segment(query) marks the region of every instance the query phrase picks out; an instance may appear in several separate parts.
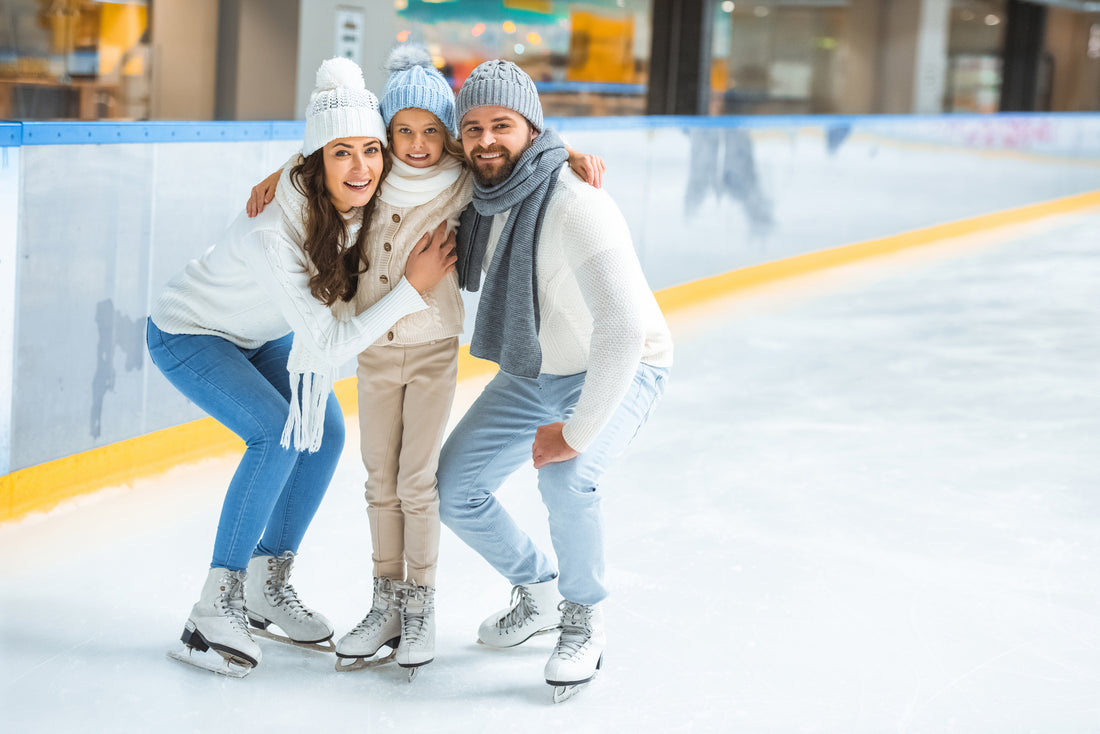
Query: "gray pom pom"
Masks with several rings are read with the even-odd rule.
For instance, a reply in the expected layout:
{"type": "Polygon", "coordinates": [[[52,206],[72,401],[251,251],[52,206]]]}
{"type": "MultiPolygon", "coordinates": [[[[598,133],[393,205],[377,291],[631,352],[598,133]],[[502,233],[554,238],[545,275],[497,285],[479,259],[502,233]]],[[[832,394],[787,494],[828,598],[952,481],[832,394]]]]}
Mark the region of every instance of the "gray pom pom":
{"type": "Polygon", "coordinates": [[[391,52],[385,64],[385,69],[391,73],[402,71],[418,66],[422,67],[428,70],[435,70],[431,55],[426,48],[417,44],[407,43],[396,46],[391,52]]]}

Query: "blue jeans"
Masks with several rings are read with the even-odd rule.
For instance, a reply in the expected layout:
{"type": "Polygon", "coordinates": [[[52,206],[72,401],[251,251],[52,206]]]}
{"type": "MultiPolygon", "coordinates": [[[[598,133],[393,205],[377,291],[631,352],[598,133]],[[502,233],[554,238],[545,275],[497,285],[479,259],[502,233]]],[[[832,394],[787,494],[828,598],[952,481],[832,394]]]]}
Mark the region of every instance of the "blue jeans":
{"type": "Polygon", "coordinates": [[[314,454],[283,448],[280,443],[289,408],[290,390],[287,362],[292,342],[291,334],[253,349],[243,349],[222,338],[211,335],[170,334],[162,331],[149,319],[147,327],[147,344],[151,360],[181,393],[244,440],[247,448],[228,488],[217,529],[211,566],[244,571],[252,555],[279,555],[288,550],[295,553],[327,489],[343,450],[345,428],[344,417],[334,394],[327,399],[322,446],[314,454]]]}
{"type": "MultiPolygon", "coordinates": [[[[553,563],[516,524],[494,494],[508,476],[531,458],[531,449],[538,426],[566,420],[574,411],[586,374],[525,378],[498,372],[454,429],[443,447],[438,468],[438,487],[441,519],[456,535],[481,555],[514,585],[546,581],[558,575],[553,563]]],[[[608,596],[604,583],[603,526],[598,482],[611,461],[622,454],[649,416],[664,391],[669,370],[641,364],[622,403],[593,443],[575,459],[545,466],[538,471],[538,487],[549,514],[550,535],[560,568],[559,590],[565,599],[582,604],[596,604],[608,596]]]]}

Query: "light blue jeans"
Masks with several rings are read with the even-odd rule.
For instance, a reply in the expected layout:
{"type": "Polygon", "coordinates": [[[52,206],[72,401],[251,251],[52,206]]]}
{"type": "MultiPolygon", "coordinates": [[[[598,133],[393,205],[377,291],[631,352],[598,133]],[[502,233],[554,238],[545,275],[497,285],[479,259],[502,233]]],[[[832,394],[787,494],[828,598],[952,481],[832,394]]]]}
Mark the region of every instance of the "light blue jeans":
{"type": "Polygon", "coordinates": [[[343,449],[345,428],[344,417],[334,394],[328,395],[322,444],[313,454],[283,448],[280,443],[289,408],[290,386],[287,365],[293,334],[252,349],[243,349],[222,338],[211,335],[187,335],[162,332],[150,319],[147,326],[147,344],[152,361],[181,393],[244,440],[247,448],[227,490],[218,525],[211,566],[244,571],[252,555],[280,555],[288,550],[295,553],[327,489],[343,449]]]}
{"type": "MultiPolygon", "coordinates": [[[[481,555],[514,585],[546,581],[558,575],[553,562],[516,523],[493,494],[511,473],[531,458],[531,450],[537,427],[570,418],[585,380],[585,374],[524,378],[499,372],[456,426],[443,446],[438,469],[438,485],[441,519],[456,535],[481,555]]],[[[649,416],[664,391],[669,370],[642,364],[621,404],[593,443],[574,460],[547,465],[538,471],[538,487],[549,514],[550,535],[560,568],[559,591],[565,599],[582,604],[596,604],[608,596],[604,583],[603,523],[598,484],[610,462],[622,454],[649,416]]]]}

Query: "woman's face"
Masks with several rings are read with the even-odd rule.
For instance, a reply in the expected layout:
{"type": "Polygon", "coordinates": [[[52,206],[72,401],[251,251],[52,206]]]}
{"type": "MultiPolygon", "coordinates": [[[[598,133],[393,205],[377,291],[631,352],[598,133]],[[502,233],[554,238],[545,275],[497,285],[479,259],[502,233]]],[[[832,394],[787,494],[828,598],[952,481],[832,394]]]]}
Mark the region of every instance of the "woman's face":
{"type": "Polygon", "coordinates": [[[436,164],[443,154],[445,130],[434,115],[426,110],[417,108],[406,108],[396,113],[391,120],[391,142],[393,155],[399,160],[414,168],[425,168],[436,164]]]}
{"type": "Polygon", "coordinates": [[[378,138],[370,137],[350,137],[333,140],[323,147],[326,192],[339,212],[346,213],[353,208],[366,205],[377,190],[383,171],[383,148],[378,138]]]}

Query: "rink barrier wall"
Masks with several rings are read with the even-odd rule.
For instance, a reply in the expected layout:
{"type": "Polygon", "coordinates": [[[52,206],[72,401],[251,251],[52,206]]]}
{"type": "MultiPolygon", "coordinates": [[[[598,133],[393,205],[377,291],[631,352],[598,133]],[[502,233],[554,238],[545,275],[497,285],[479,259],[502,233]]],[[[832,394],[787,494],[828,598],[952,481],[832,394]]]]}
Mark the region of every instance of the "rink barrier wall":
{"type": "MultiPolygon", "coordinates": [[[[193,461],[244,451],[244,443],[213,418],[205,418],[25,469],[0,477],[0,523],[17,519],[29,513],[46,511],[66,500],[110,486],[118,486],[193,461]]],[[[657,291],[657,300],[666,315],[782,280],[967,235],[1100,206],[1100,190],[870,241],[797,256],[746,268],[657,291]]],[[[470,356],[468,344],[460,348],[458,377],[460,381],[495,373],[496,364],[470,356]]],[[[358,409],[355,378],[346,378],[335,383],[334,390],[348,420],[357,417],[358,409]]]]}
{"type": "MultiPolygon", "coordinates": [[[[119,485],[179,463],[242,448],[239,440],[176,393],[147,359],[142,334],[149,305],[168,278],[220,236],[242,207],[249,188],[299,148],[302,122],[238,123],[0,123],[1,186],[0,282],[0,379],[6,386],[0,412],[0,521],[15,519],[101,487],[119,485]],[[64,299],[41,298],[47,293],[64,293],[64,299]]],[[[576,149],[602,154],[609,165],[604,184],[623,211],[646,275],[667,313],[771,281],[961,234],[1086,206],[1100,187],[1100,114],[1056,115],[574,118],[549,120],[576,149]]],[[[337,393],[349,414],[356,410],[354,379],[339,381],[337,393]]],[[[460,365],[462,378],[495,368],[464,353],[460,365]]],[[[477,302],[467,298],[466,334],[471,332],[477,302]]],[[[351,363],[340,376],[355,374],[351,363]]]]}

